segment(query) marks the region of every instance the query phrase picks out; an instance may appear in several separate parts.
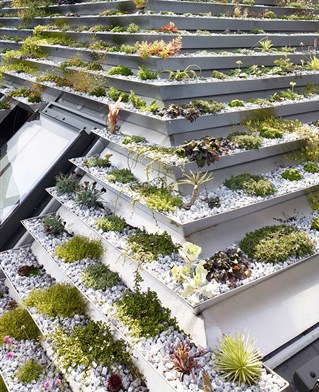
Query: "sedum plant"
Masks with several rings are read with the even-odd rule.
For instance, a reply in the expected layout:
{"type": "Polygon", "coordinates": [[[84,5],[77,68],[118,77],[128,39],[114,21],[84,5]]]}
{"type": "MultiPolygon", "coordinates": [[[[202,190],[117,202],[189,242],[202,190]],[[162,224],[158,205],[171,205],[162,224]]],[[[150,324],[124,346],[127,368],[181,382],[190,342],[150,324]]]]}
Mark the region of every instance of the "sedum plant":
{"type": "Polygon", "coordinates": [[[245,193],[249,195],[260,196],[265,196],[272,195],[275,191],[274,185],[270,181],[266,180],[260,175],[253,175],[249,173],[243,173],[236,176],[233,176],[229,179],[225,179],[224,185],[228,188],[235,191],[240,190],[244,190],[245,193]]]}
{"type": "Polygon", "coordinates": [[[114,214],[100,218],[96,221],[97,228],[105,232],[111,231],[122,232],[123,232],[127,225],[126,220],[114,214]]]}
{"type": "Polygon", "coordinates": [[[82,281],[85,286],[89,288],[97,289],[105,291],[108,288],[115,286],[120,282],[120,278],[118,274],[110,270],[106,265],[102,264],[93,264],[95,265],[90,265],[81,273],[82,281]]]}
{"type": "Polygon", "coordinates": [[[130,169],[124,168],[122,169],[115,169],[111,170],[107,176],[107,180],[112,183],[116,183],[127,184],[136,182],[137,180],[130,169]]]}
{"type": "Polygon", "coordinates": [[[37,381],[43,373],[44,372],[44,368],[36,361],[32,359],[25,361],[17,370],[16,376],[21,383],[26,384],[32,383],[32,381],[37,381]]]}
{"type": "Polygon", "coordinates": [[[77,314],[80,315],[84,315],[87,309],[87,305],[84,299],[76,287],[71,284],[63,283],[58,283],[44,289],[36,289],[32,290],[24,302],[25,302],[26,306],[35,307],[38,311],[51,317],[72,317],[77,314]]]}
{"type": "Polygon", "coordinates": [[[243,334],[236,333],[234,337],[230,334],[225,334],[219,342],[219,347],[215,352],[215,359],[214,364],[219,371],[221,371],[230,382],[244,383],[248,385],[254,385],[260,377],[262,366],[261,357],[258,350],[255,347],[255,341],[249,341],[250,339],[243,334]]]}
{"type": "Polygon", "coordinates": [[[112,67],[107,73],[109,75],[117,75],[128,76],[133,75],[133,73],[129,67],[123,65],[119,65],[119,66],[112,67]]]}
{"type": "Polygon", "coordinates": [[[98,206],[100,204],[99,199],[104,192],[106,191],[104,188],[100,189],[100,190],[96,188],[96,182],[91,183],[87,181],[85,181],[79,188],[76,192],[75,195],[75,203],[83,207],[84,206],[90,208],[98,206]]]}
{"type": "Polygon", "coordinates": [[[107,154],[103,157],[97,156],[92,156],[85,160],[84,165],[84,166],[89,168],[96,167],[107,168],[111,166],[110,157],[111,159],[112,154],[107,154]]]}
{"type": "Polygon", "coordinates": [[[281,175],[282,178],[291,181],[298,181],[302,179],[302,176],[300,172],[296,169],[286,169],[281,175]]]}
{"type": "Polygon", "coordinates": [[[66,262],[70,263],[87,258],[99,260],[102,256],[104,251],[103,247],[100,241],[94,240],[90,240],[88,237],[77,235],[62,244],[57,246],[54,252],[56,256],[60,258],[66,262]]]}

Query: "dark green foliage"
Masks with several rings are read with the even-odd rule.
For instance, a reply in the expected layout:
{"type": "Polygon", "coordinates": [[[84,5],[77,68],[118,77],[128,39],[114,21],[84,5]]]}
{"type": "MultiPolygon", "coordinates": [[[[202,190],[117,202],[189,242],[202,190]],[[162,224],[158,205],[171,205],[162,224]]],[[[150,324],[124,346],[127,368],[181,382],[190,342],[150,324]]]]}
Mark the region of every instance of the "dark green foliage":
{"type": "Polygon", "coordinates": [[[206,137],[198,140],[192,140],[181,145],[176,151],[176,153],[179,157],[186,158],[190,161],[194,161],[198,167],[202,168],[206,165],[210,165],[219,159],[219,152],[220,154],[219,144],[218,140],[214,139],[210,137],[206,137]]]}
{"type": "Polygon", "coordinates": [[[57,214],[50,214],[52,215],[45,216],[42,221],[44,229],[48,234],[55,235],[59,235],[63,233],[65,229],[65,222],[63,222],[62,218],[57,214]]]}
{"type": "Polygon", "coordinates": [[[137,144],[142,143],[143,143],[147,142],[146,138],[141,136],[135,135],[128,135],[124,137],[123,138],[121,142],[125,145],[133,143],[137,144]]]}
{"type": "Polygon", "coordinates": [[[18,307],[14,309],[4,313],[0,318],[0,341],[3,342],[6,335],[17,340],[36,339],[40,336],[40,332],[38,328],[30,315],[27,310],[21,307],[18,307]]]}
{"type": "Polygon", "coordinates": [[[126,220],[114,214],[107,216],[98,219],[96,222],[97,227],[105,232],[110,231],[122,232],[127,226],[126,220]]]}
{"type": "Polygon", "coordinates": [[[81,185],[77,191],[76,189],[75,199],[75,203],[81,206],[85,206],[91,208],[91,207],[95,207],[99,205],[99,199],[104,192],[106,192],[104,188],[100,189],[100,190],[96,188],[96,182],[91,183],[87,181],[86,181],[82,187],[81,185]]]}
{"type": "Polygon", "coordinates": [[[286,261],[289,257],[303,257],[313,253],[314,249],[314,243],[308,236],[306,233],[293,226],[280,225],[278,226],[267,226],[250,233],[246,234],[239,244],[240,248],[251,258],[257,261],[273,263],[286,261]]]}
{"type": "Polygon", "coordinates": [[[102,86],[96,86],[98,87],[94,87],[89,91],[89,95],[94,96],[100,97],[108,95],[107,94],[106,89],[102,86]]]}
{"type": "Polygon", "coordinates": [[[153,80],[158,78],[159,73],[156,71],[151,71],[147,69],[144,67],[139,67],[138,73],[138,77],[142,80],[153,80]]]}
{"type": "Polygon", "coordinates": [[[62,259],[66,262],[73,262],[87,258],[92,259],[100,259],[104,253],[103,247],[100,241],[92,240],[84,236],[77,235],[73,237],[69,240],[60,245],[55,248],[55,255],[62,259]]]}
{"type": "Polygon", "coordinates": [[[190,103],[200,110],[201,113],[208,114],[214,114],[219,112],[226,107],[225,106],[223,103],[222,103],[212,100],[195,100],[190,103]]]}
{"type": "Polygon", "coordinates": [[[224,185],[232,190],[244,190],[246,194],[250,195],[261,196],[265,196],[273,194],[275,191],[273,184],[269,181],[264,179],[261,175],[253,175],[249,173],[243,173],[237,176],[233,176],[229,179],[225,180],[224,185]]]}
{"type": "Polygon", "coordinates": [[[288,169],[282,173],[281,176],[283,178],[290,181],[298,181],[302,179],[302,176],[297,169],[288,169]]]}
{"type": "Polygon", "coordinates": [[[110,75],[117,75],[128,76],[133,75],[133,73],[129,67],[123,65],[119,65],[119,66],[112,67],[107,73],[110,75]]]}
{"type": "Polygon", "coordinates": [[[86,302],[76,287],[71,284],[63,283],[58,283],[56,284],[44,289],[38,289],[32,290],[24,302],[25,302],[26,306],[35,307],[38,311],[51,317],[73,317],[75,314],[82,315],[86,314],[87,307],[86,302]]]}
{"type": "Polygon", "coordinates": [[[318,173],[319,171],[319,166],[316,164],[311,162],[304,164],[304,169],[306,172],[313,173],[318,173]]]}
{"type": "Polygon", "coordinates": [[[144,230],[141,232],[139,231],[130,235],[127,239],[128,243],[128,248],[132,253],[132,257],[139,261],[150,262],[157,259],[161,255],[170,255],[178,251],[179,246],[174,244],[170,235],[166,231],[161,234],[149,234],[144,230]]]}
{"type": "Polygon", "coordinates": [[[166,116],[170,118],[174,119],[181,116],[188,120],[188,121],[193,122],[201,115],[201,110],[197,107],[191,104],[180,104],[182,105],[174,104],[170,104],[169,106],[161,109],[158,113],[161,116],[166,116]]]}
{"type": "Polygon", "coordinates": [[[149,289],[145,292],[139,292],[141,291],[132,292],[128,291],[124,292],[122,298],[116,303],[118,311],[118,315],[119,319],[125,326],[129,327],[131,335],[139,338],[144,336],[147,337],[154,337],[166,330],[171,325],[178,329],[177,324],[175,319],[171,319],[171,311],[167,308],[163,308],[158,298],[156,293],[149,289]]]}
{"type": "Polygon", "coordinates": [[[110,87],[109,92],[108,90],[107,96],[111,99],[116,102],[120,97],[122,98],[122,102],[128,102],[129,100],[129,95],[125,93],[121,92],[113,87],[110,87]]]}
{"type": "Polygon", "coordinates": [[[135,177],[130,169],[125,168],[123,169],[117,169],[111,170],[107,176],[107,180],[113,183],[119,182],[120,183],[125,184],[132,183],[137,181],[136,177],[135,177]]]}
{"type": "Polygon", "coordinates": [[[283,132],[278,129],[268,126],[263,126],[260,130],[260,136],[270,139],[281,138],[283,137],[283,132]]]}
{"type": "Polygon", "coordinates": [[[21,365],[17,371],[16,376],[21,383],[28,384],[39,379],[41,375],[44,371],[43,367],[37,362],[34,360],[30,359],[21,365]]]}
{"type": "Polygon", "coordinates": [[[237,281],[245,279],[251,275],[250,265],[250,261],[247,259],[239,248],[229,248],[224,251],[220,251],[216,253],[205,262],[204,267],[208,272],[206,279],[210,281],[214,278],[217,282],[226,283],[232,287],[236,286],[237,281]]]}
{"type": "Polygon", "coordinates": [[[92,156],[86,159],[83,165],[89,168],[94,167],[100,167],[107,168],[111,166],[110,157],[110,155],[106,155],[105,157],[96,156],[92,156]]]}
{"type": "Polygon", "coordinates": [[[61,173],[59,175],[55,177],[56,183],[55,188],[56,186],[56,190],[59,195],[72,193],[73,192],[78,188],[79,184],[80,176],[74,173],[67,175],[61,173]]]}
{"type": "Polygon", "coordinates": [[[108,267],[103,264],[94,264],[96,265],[91,265],[87,267],[81,275],[83,284],[87,287],[103,290],[103,291],[116,285],[120,282],[120,276],[116,273],[111,271],[108,267]]]}

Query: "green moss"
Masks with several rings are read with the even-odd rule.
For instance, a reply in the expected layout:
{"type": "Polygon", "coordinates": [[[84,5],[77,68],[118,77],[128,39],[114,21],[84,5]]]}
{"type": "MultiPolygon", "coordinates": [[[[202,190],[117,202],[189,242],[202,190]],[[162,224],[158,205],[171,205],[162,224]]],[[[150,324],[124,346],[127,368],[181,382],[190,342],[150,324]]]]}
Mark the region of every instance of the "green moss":
{"type": "Polygon", "coordinates": [[[303,257],[313,253],[314,249],[314,242],[310,239],[306,233],[295,227],[283,225],[277,226],[267,226],[250,233],[246,234],[239,244],[240,248],[251,258],[257,261],[271,263],[283,262],[292,257],[303,257]]]}
{"type": "Polygon", "coordinates": [[[96,222],[97,227],[105,232],[110,231],[122,232],[125,228],[127,225],[126,221],[122,218],[114,214],[105,217],[99,218],[96,222]]]}
{"type": "Polygon", "coordinates": [[[26,306],[35,307],[38,311],[51,317],[72,317],[76,314],[83,315],[86,313],[87,307],[86,302],[76,287],[71,284],[63,283],[59,283],[44,289],[38,289],[32,290],[24,302],[25,302],[26,306]]]}
{"type": "Polygon", "coordinates": [[[109,92],[108,90],[107,96],[111,99],[116,102],[120,97],[122,98],[122,102],[128,102],[129,100],[129,95],[125,93],[121,92],[113,87],[110,87],[109,92]]]}
{"type": "Polygon", "coordinates": [[[235,143],[238,148],[246,149],[249,150],[254,149],[258,149],[261,147],[262,143],[262,139],[258,135],[245,133],[236,132],[229,135],[228,138],[231,142],[235,143]]]}
{"type": "Polygon", "coordinates": [[[198,108],[202,113],[209,114],[213,114],[217,113],[226,107],[225,106],[223,103],[222,103],[212,100],[194,100],[190,102],[192,103],[191,104],[198,108]]]}
{"type": "Polygon", "coordinates": [[[96,265],[91,265],[87,267],[81,275],[83,284],[87,287],[95,289],[105,290],[112,287],[116,285],[120,282],[120,278],[118,274],[112,271],[106,266],[102,264],[94,264],[96,265]]]}
{"type": "Polygon", "coordinates": [[[317,164],[310,162],[304,165],[304,169],[306,172],[313,173],[318,173],[319,171],[319,166],[317,164]]]}
{"type": "Polygon", "coordinates": [[[104,252],[103,247],[100,241],[95,240],[91,240],[84,236],[77,235],[71,238],[71,239],[55,248],[55,255],[60,258],[67,262],[73,262],[87,258],[97,260],[101,258],[104,252]]]}
{"type": "Polygon", "coordinates": [[[18,379],[21,383],[28,384],[32,382],[33,381],[38,381],[40,377],[44,370],[42,366],[37,362],[34,360],[30,359],[21,365],[17,371],[16,375],[18,379]]]}
{"type": "Polygon", "coordinates": [[[4,336],[9,336],[17,340],[36,339],[40,336],[40,332],[37,327],[27,310],[21,307],[18,307],[14,309],[4,313],[0,318],[0,341],[4,341],[4,336]]]}
{"type": "Polygon", "coordinates": [[[173,195],[171,189],[164,186],[158,187],[148,183],[142,183],[144,184],[139,184],[135,187],[132,188],[145,199],[146,205],[150,208],[162,212],[175,211],[177,207],[182,206],[183,202],[181,196],[173,195]]]}
{"type": "Polygon", "coordinates": [[[132,136],[127,136],[123,137],[122,142],[122,144],[126,145],[129,144],[133,143],[136,144],[143,143],[147,142],[146,138],[141,136],[135,135],[130,135],[132,136]]]}
{"type": "Polygon", "coordinates": [[[94,87],[89,91],[89,95],[91,96],[102,97],[107,95],[106,89],[102,86],[96,86],[98,87],[94,87]]]}
{"type": "Polygon", "coordinates": [[[124,292],[122,297],[116,304],[118,312],[118,317],[121,322],[130,329],[132,336],[137,337],[154,337],[166,330],[172,325],[178,330],[178,327],[175,319],[171,319],[171,313],[169,309],[162,307],[156,293],[149,289],[145,292],[132,292],[128,291],[124,292]]]}
{"type": "Polygon", "coordinates": [[[225,180],[224,185],[232,190],[238,190],[242,189],[246,194],[250,195],[261,196],[265,196],[273,194],[275,191],[273,184],[269,181],[264,179],[261,175],[254,175],[247,173],[243,173],[237,176],[233,176],[229,179],[225,180]]]}
{"type": "Polygon", "coordinates": [[[260,132],[260,136],[270,139],[281,138],[283,137],[283,132],[278,129],[268,126],[269,127],[265,126],[261,128],[259,132],[260,132]]]}
{"type": "Polygon", "coordinates": [[[123,168],[125,169],[117,169],[111,170],[107,176],[107,180],[111,182],[112,183],[114,183],[118,182],[124,184],[133,183],[137,181],[136,177],[135,177],[130,169],[129,169],[123,168]]]}
{"type": "Polygon", "coordinates": [[[111,166],[110,157],[109,155],[108,155],[104,157],[96,156],[92,156],[85,160],[84,165],[85,166],[89,168],[96,167],[100,167],[107,168],[111,166]]]}
{"type": "Polygon", "coordinates": [[[123,65],[119,65],[119,66],[112,67],[107,73],[109,74],[107,75],[117,75],[128,76],[133,75],[133,73],[129,67],[123,65]]]}
{"type": "Polygon", "coordinates": [[[73,57],[68,60],[65,61],[60,64],[60,67],[66,69],[64,68],[71,67],[85,67],[86,65],[86,63],[81,60],[81,59],[77,57],[73,57]]]}
{"type": "Polygon", "coordinates": [[[178,251],[179,246],[174,244],[170,235],[166,231],[161,234],[148,234],[144,229],[144,231],[131,234],[127,239],[128,243],[128,248],[132,254],[132,257],[139,261],[143,261],[150,262],[155,260],[161,255],[165,256],[174,253],[178,251]]]}
{"type": "Polygon", "coordinates": [[[290,181],[298,181],[302,179],[302,176],[297,169],[288,169],[282,173],[281,176],[283,178],[290,181]]]}

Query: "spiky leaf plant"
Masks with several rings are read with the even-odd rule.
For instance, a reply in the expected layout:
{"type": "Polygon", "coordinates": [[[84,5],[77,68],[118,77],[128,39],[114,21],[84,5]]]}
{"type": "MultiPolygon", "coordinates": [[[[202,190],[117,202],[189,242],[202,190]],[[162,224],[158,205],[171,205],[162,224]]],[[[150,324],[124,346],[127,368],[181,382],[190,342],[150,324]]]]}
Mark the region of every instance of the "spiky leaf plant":
{"type": "Polygon", "coordinates": [[[215,353],[216,359],[214,362],[217,369],[218,370],[225,373],[225,377],[231,382],[244,383],[250,385],[254,385],[260,376],[262,367],[261,357],[258,350],[255,347],[255,340],[250,341],[250,336],[246,336],[242,333],[240,334],[237,332],[234,337],[230,334],[225,334],[219,343],[219,347],[215,353]]]}

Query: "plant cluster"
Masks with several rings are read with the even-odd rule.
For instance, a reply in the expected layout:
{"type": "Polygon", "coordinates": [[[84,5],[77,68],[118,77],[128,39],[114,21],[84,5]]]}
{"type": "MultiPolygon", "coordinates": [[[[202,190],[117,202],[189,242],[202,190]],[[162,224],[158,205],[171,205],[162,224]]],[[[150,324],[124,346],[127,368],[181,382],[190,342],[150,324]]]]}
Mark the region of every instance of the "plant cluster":
{"type": "Polygon", "coordinates": [[[140,136],[136,135],[127,135],[126,137],[125,135],[121,141],[121,143],[125,145],[132,144],[136,144],[145,143],[147,141],[145,137],[140,136]]]}
{"type": "Polygon", "coordinates": [[[261,137],[256,134],[254,134],[243,132],[234,132],[228,136],[228,138],[235,146],[235,147],[249,150],[254,149],[258,149],[262,146],[262,141],[261,137]]]}
{"type": "Polygon", "coordinates": [[[87,237],[78,235],[73,237],[69,240],[60,245],[55,248],[55,255],[62,259],[66,262],[70,263],[87,258],[92,259],[98,260],[102,257],[104,250],[102,245],[100,241],[95,240],[91,240],[87,237]]]}
{"type": "Polygon", "coordinates": [[[37,381],[43,373],[44,372],[44,368],[36,361],[32,359],[25,361],[17,370],[16,376],[20,382],[24,384],[28,384],[32,382],[33,381],[37,381]]]}
{"type": "Polygon", "coordinates": [[[35,307],[38,311],[51,317],[72,317],[75,315],[84,315],[87,309],[87,305],[84,299],[76,287],[71,284],[63,283],[58,283],[44,289],[36,289],[32,290],[24,302],[25,302],[26,306],[35,307]]]}
{"type": "Polygon", "coordinates": [[[282,178],[291,181],[298,181],[302,179],[302,176],[300,172],[296,169],[286,169],[281,175],[282,178]]]}
{"type": "Polygon", "coordinates": [[[41,268],[37,266],[33,265],[22,265],[20,266],[19,266],[17,271],[20,276],[27,276],[25,277],[35,276],[41,274],[41,268]]]}
{"type": "Polygon", "coordinates": [[[97,186],[96,182],[90,183],[89,181],[85,181],[76,191],[75,196],[75,203],[81,206],[85,206],[89,208],[95,207],[100,205],[100,204],[99,200],[102,194],[106,191],[104,188],[100,189],[97,189],[96,184],[97,186]]]}
{"type": "Polygon", "coordinates": [[[307,172],[312,173],[317,173],[319,172],[319,168],[318,164],[311,162],[309,162],[305,164],[303,169],[307,172]]]}
{"type": "Polygon", "coordinates": [[[314,243],[305,232],[293,226],[281,225],[276,226],[267,226],[252,232],[246,234],[244,238],[240,241],[239,246],[247,255],[250,258],[260,262],[272,263],[283,262],[292,257],[300,258],[313,253],[314,249],[314,243]]]}
{"type": "Polygon", "coordinates": [[[120,183],[124,184],[135,183],[137,180],[130,169],[126,168],[122,168],[124,169],[115,169],[111,170],[107,176],[107,180],[112,183],[120,183]]]}
{"type": "Polygon", "coordinates": [[[162,307],[156,293],[149,289],[145,292],[138,291],[132,292],[128,290],[124,292],[122,298],[118,301],[116,303],[118,313],[117,314],[119,319],[125,326],[129,327],[131,335],[135,337],[154,337],[166,330],[171,326],[178,330],[178,326],[176,320],[171,318],[171,313],[169,309],[162,307]]]}
{"type": "Polygon", "coordinates": [[[128,76],[133,75],[133,73],[129,67],[122,65],[118,65],[120,66],[115,66],[108,70],[107,74],[112,76],[113,75],[117,75],[128,76]]]}
{"type": "Polygon", "coordinates": [[[220,283],[227,283],[231,287],[236,287],[237,282],[245,279],[251,275],[250,265],[250,261],[245,256],[239,248],[229,248],[224,251],[220,251],[216,253],[205,262],[204,267],[208,271],[206,278],[208,281],[215,280],[220,283]]]}
{"type": "Polygon", "coordinates": [[[42,102],[42,99],[41,94],[37,89],[33,88],[34,89],[28,88],[22,88],[14,90],[13,90],[8,93],[8,97],[22,97],[27,98],[28,102],[33,103],[38,103],[42,102]]]}
{"type": "Polygon", "coordinates": [[[93,264],[95,265],[90,265],[83,271],[81,275],[83,284],[87,287],[95,289],[99,289],[104,291],[108,288],[115,286],[120,282],[120,277],[116,272],[112,272],[106,265],[102,264],[93,264]]]}
{"type": "Polygon", "coordinates": [[[46,233],[54,236],[61,235],[65,230],[65,223],[60,216],[60,215],[53,213],[55,214],[48,215],[44,217],[43,217],[42,221],[43,227],[46,233]]]}
{"type": "Polygon", "coordinates": [[[17,307],[13,309],[4,313],[0,318],[0,340],[3,341],[6,336],[10,336],[12,338],[17,340],[36,339],[40,336],[40,332],[34,321],[27,310],[22,307],[17,307]]]}
{"type": "Polygon", "coordinates": [[[147,41],[138,42],[137,47],[137,52],[144,61],[150,56],[158,56],[164,59],[164,60],[174,55],[179,52],[182,46],[182,39],[179,35],[179,37],[173,39],[169,42],[165,42],[164,40],[157,40],[150,43],[147,41]]]}
{"type": "Polygon", "coordinates": [[[274,185],[270,181],[266,180],[260,175],[255,175],[248,173],[243,173],[236,176],[233,176],[229,179],[225,179],[224,185],[228,188],[235,191],[240,190],[244,190],[245,193],[249,195],[260,196],[265,196],[272,195],[275,191],[274,185]]]}
{"type": "Polygon", "coordinates": [[[97,227],[104,232],[113,231],[119,232],[123,232],[127,225],[126,220],[114,214],[110,214],[112,215],[102,217],[97,220],[96,223],[97,227]]]}
{"type": "Polygon", "coordinates": [[[113,87],[110,87],[108,92],[107,95],[107,96],[115,102],[119,100],[120,97],[121,99],[121,101],[124,102],[128,102],[129,100],[129,95],[122,92],[121,92],[113,87]]]}
{"type": "Polygon", "coordinates": [[[58,195],[67,194],[73,193],[79,186],[79,183],[81,176],[73,172],[67,175],[61,173],[55,177],[56,182],[55,187],[58,194],[58,195]]]}
{"type": "Polygon", "coordinates": [[[142,80],[154,80],[158,78],[159,72],[155,71],[151,71],[149,70],[145,67],[139,67],[138,73],[138,77],[142,80]]]}
{"type": "Polygon", "coordinates": [[[129,235],[127,239],[128,243],[128,249],[132,254],[133,258],[143,262],[150,262],[155,260],[162,255],[163,256],[169,256],[174,253],[178,251],[179,247],[178,245],[174,244],[171,237],[166,231],[162,233],[150,234],[144,230],[135,232],[129,235]]]}
{"type": "Polygon", "coordinates": [[[97,156],[92,156],[88,158],[84,161],[84,166],[89,168],[96,167],[107,168],[111,166],[110,157],[113,155],[109,154],[103,157],[97,156]]]}

